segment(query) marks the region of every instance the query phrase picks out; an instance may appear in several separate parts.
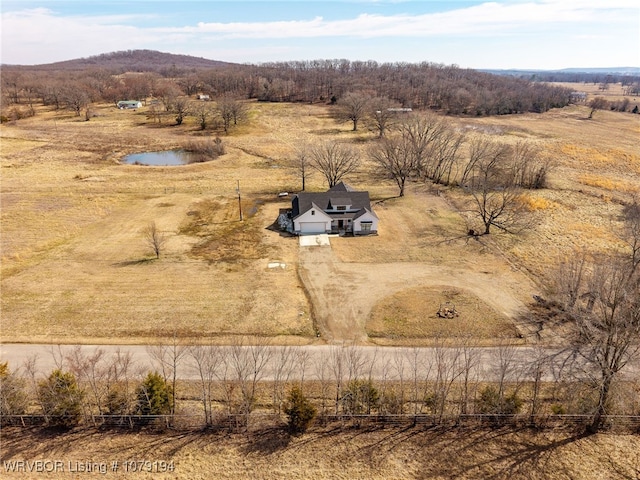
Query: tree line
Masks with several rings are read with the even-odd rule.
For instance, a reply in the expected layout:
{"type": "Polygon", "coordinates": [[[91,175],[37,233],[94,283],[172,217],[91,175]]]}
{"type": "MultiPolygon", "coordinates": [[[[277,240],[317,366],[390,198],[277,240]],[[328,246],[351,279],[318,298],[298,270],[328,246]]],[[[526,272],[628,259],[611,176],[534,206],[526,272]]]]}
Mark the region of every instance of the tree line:
{"type": "Polygon", "coordinates": [[[230,96],[241,99],[314,103],[334,103],[348,92],[359,92],[371,96],[388,98],[404,107],[437,110],[448,114],[481,116],[543,111],[568,105],[571,100],[570,90],[508,76],[500,76],[473,70],[433,63],[379,63],[372,61],[326,60],[268,63],[257,65],[221,64],[215,67],[181,69],[172,64],[160,71],[155,67],[158,60],[154,55],[152,65],[144,72],[144,62],[133,72],[125,73],[116,68],[109,68],[108,57],[101,63],[99,57],[80,71],[62,69],[53,71],[47,68],[10,66],[3,66],[2,85],[3,108],[21,104],[31,106],[36,102],[56,108],[64,107],[75,109],[79,102],[115,102],[125,99],[144,101],[152,97],[159,98],[167,96],[193,96],[200,93],[216,97],[230,96]]]}
{"type": "Polygon", "coordinates": [[[532,349],[528,359],[517,354],[518,348],[504,344],[495,348],[489,356],[467,338],[453,347],[439,340],[429,356],[420,348],[407,349],[403,352],[377,350],[367,356],[354,345],[335,346],[323,357],[313,357],[301,347],[270,348],[267,342],[238,342],[233,346],[190,345],[181,341],[148,348],[156,369],[147,371],[134,364],[130,354],[117,353],[109,357],[100,347],[88,352],[77,349],[59,359],[59,366],[45,377],[37,373],[32,358],[12,372],[5,363],[0,369],[0,404],[3,424],[15,423],[37,417],[46,425],[70,428],[79,425],[116,425],[132,427],[159,423],[164,426],[181,426],[180,418],[189,417],[199,426],[247,429],[253,418],[266,414],[278,419],[285,419],[294,433],[304,431],[315,418],[389,417],[398,419],[425,416],[437,424],[473,417],[500,420],[515,417],[540,426],[552,417],[561,422],[564,415],[576,415],[593,431],[600,429],[615,415],[639,416],[640,406],[637,400],[638,379],[624,379],[616,374],[606,386],[608,394],[602,410],[602,385],[595,385],[587,369],[597,366],[590,361],[573,361],[557,352],[551,355],[544,348],[532,349]],[[195,380],[179,380],[187,373],[195,380]]]}

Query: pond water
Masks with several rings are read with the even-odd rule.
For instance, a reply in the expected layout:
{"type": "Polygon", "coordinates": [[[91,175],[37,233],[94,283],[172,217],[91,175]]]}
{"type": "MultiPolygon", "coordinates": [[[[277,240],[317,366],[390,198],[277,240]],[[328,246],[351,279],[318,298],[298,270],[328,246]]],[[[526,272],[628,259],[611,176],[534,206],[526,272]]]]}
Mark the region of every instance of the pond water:
{"type": "Polygon", "coordinates": [[[132,164],[158,166],[168,166],[183,165],[196,162],[198,157],[197,155],[183,150],[170,150],[168,151],[146,152],[128,155],[124,157],[123,162],[127,164],[132,164]]]}

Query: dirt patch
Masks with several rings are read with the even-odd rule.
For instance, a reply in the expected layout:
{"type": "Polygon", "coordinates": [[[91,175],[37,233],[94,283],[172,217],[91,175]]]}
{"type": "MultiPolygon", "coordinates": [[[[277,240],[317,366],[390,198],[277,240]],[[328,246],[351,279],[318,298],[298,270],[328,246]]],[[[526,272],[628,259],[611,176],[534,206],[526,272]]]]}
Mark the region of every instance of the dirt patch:
{"type": "MultiPolygon", "coordinates": [[[[492,312],[491,317],[504,319],[499,330],[504,334],[510,331],[515,339],[518,332],[517,327],[505,319],[515,319],[521,316],[526,309],[520,289],[526,284],[526,279],[515,272],[506,275],[495,272],[477,272],[458,269],[448,266],[417,263],[396,263],[378,264],[344,263],[338,260],[331,249],[324,247],[306,247],[300,251],[300,277],[306,288],[311,301],[318,331],[329,341],[338,343],[348,341],[364,342],[368,340],[366,329],[373,309],[381,300],[420,285],[425,286],[444,285],[449,289],[453,288],[468,292],[475,297],[484,299],[485,307],[492,312]]],[[[424,305],[417,307],[416,316],[428,316],[432,313],[424,305]]],[[[476,335],[475,322],[467,322],[469,329],[462,334],[476,335]]]]}
{"type": "Polygon", "coordinates": [[[472,337],[478,339],[516,338],[517,332],[514,323],[508,318],[498,313],[477,296],[458,288],[430,286],[422,286],[401,291],[382,300],[373,307],[370,319],[366,324],[367,334],[372,337],[410,338],[414,337],[431,338],[472,337]],[[456,311],[451,318],[442,318],[438,312],[448,308],[456,311]]]}

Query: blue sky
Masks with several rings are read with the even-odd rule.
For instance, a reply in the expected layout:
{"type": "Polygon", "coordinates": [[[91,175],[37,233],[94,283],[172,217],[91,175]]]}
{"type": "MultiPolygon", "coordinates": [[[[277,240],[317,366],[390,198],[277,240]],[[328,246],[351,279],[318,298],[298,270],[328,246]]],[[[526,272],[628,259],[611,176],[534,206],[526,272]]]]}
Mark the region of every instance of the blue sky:
{"type": "Polygon", "coordinates": [[[1,62],[7,64],[40,64],[130,49],[149,49],[239,63],[259,63],[275,61],[339,58],[385,62],[435,62],[473,68],[555,69],[573,67],[601,67],[640,66],[640,2],[636,0],[494,0],[413,1],[406,0],[300,1],[237,0],[233,1],[119,0],[1,0],[1,62]]]}

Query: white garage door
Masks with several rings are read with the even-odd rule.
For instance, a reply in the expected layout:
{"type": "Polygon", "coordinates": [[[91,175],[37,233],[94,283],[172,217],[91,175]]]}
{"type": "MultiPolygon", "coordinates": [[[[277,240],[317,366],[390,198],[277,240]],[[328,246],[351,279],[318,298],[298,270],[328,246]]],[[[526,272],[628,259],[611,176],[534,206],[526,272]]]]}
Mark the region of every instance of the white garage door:
{"type": "Polygon", "coordinates": [[[302,222],[300,225],[300,229],[301,233],[325,233],[325,222],[302,222]]]}

